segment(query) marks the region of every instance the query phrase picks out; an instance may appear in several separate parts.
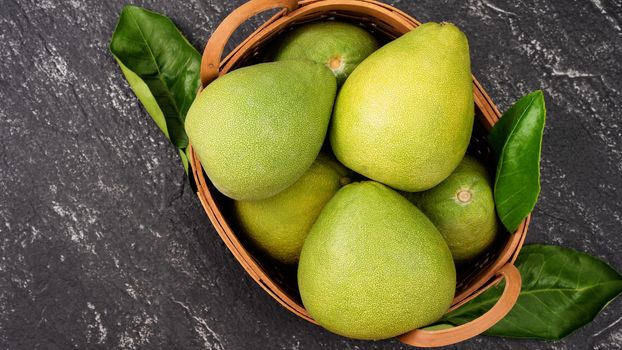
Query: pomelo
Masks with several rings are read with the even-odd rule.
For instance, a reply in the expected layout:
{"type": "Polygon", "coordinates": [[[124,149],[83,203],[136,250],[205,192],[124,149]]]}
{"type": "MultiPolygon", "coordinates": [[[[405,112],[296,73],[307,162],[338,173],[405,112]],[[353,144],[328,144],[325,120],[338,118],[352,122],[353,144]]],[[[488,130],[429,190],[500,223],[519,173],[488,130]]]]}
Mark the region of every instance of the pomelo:
{"type": "Polygon", "coordinates": [[[333,332],[348,337],[362,339],[382,339],[396,336],[438,320],[448,309],[453,299],[456,283],[455,267],[448,247],[436,228],[423,213],[397,192],[377,182],[367,181],[343,186],[327,204],[308,234],[301,253],[298,270],[298,284],[303,303],[310,314],[320,325],[333,332]]]}
{"type": "Polygon", "coordinates": [[[340,162],[360,174],[400,190],[414,192],[428,189],[438,184],[454,170],[465,154],[470,138],[474,117],[473,84],[471,73],[468,43],[464,34],[453,24],[426,23],[380,48],[364,60],[352,73],[341,88],[336,101],[330,132],[330,141],[334,152],[340,162]]]}
{"type": "Polygon", "coordinates": [[[433,222],[445,239],[452,253],[454,260],[459,263],[465,262],[474,258],[492,245],[498,230],[498,222],[495,212],[495,207],[491,182],[487,171],[484,166],[475,159],[467,155],[450,176],[438,185],[427,191],[415,193],[406,193],[405,196],[424,212],[429,219],[433,222]]]}
{"type": "Polygon", "coordinates": [[[308,59],[326,65],[333,72],[337,79],[338,85],[341,85],[358,64],[378,48],[379,44],[375,37],[363,28],[353,24],[334,21],[323,21],[303,25],[294,29],[288,33],[271,48],[269,56],[274,60],[308,59]]]}
{"type": "Polygon", "coordinates": [[[238,221],[252,243],[263,252],[275,260],[285,264],[297,264],[305,238],[324,206],[342,186],[349,182],[349,170],[344,167],[330,157],[321,154],[302,177],[291,186],[273,197],[254,201],[235,201],[234,206],[238,221]]]}
{"type": "Polygon", "coordinates": [[[318,155],[326,134],[336,90],[336,81],[330,70],[323,65],[310,61],[281,61],[244,67],[228,73],[209,84],[199,95],[190,108],[185,121],[186,132],[208,176],[219,191],[235,200],[256,200],[273,196],[293,184],[309,167],[318,155]]]}

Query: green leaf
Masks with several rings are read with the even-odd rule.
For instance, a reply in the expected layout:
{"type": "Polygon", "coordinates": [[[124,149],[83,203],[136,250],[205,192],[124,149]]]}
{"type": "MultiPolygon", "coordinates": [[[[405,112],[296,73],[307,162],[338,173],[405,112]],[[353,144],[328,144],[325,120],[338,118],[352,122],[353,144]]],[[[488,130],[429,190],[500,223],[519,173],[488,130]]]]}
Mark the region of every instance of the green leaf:
{"type": "MultiPolygon", "coordinates": [[[[517,303],[506,317],[486,332],[487,335],[555,340],[560,339],[593,320],[604,307],[622,292],[622,276],[604,262],[592,256],[569,249],[556,246],[535,244],[524,247],[518,257],[516,264],[522,276],[523,284],[517,303]]],[[[476,318],[488,310],[495,304],[503,289],[503,284],[490,289],[458,309],[446,315],[442,321],[457,325],[466,323],[476,318]]]]}
{"type": "Polygon", "coordinates": [[[130,86],[130,87],[151,117],[169,140],[170,140],[164,115],[157,102],[148,87],[140,77],[135,73],[127,68],[120,60],[115,57],[115,59],[119,65],[130,86]]]}
{"type": "Polygon", "coordinates": [[[126,6],[122,11],[110,44],[110,49],[135,93],[159,127],[176,147],[183,149],[189,144],[184,128],[185,116],[196,95],[199,85],[200,55],[184,37],[168,17],[134,6],[126,6]]]}
{"type": "Polygon", "coordinates": [[[491,130],[487,141],[498,157],[497,169],[494,187],[494,198],[498,215],[504,225],[509,232],[515,232],[522,220],[534,209],[540,190],[540,160],[543,130],[545,125],[546,111],[544,99],[542,91],[535,91],[516,102],[502,117],[491,130]]]}
{"type": "Polygon", "coordinates": [[[188,148],[184,148],[186,149],[177,149],[179,150],[179,154],[182,161],[183,166],[186,173],[187,174],[189,174],[189,161],[188,148]]]}

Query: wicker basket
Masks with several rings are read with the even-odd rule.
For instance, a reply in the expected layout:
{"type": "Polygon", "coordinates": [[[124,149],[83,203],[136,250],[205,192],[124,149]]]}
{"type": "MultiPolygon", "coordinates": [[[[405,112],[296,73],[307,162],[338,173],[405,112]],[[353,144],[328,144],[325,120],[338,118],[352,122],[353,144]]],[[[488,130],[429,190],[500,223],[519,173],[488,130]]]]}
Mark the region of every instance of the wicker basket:
{"type": "MultiPolygon", "coordinates": [[[[233,69],[253,62],[265,43],[292,27],[301,23],[318,20],[328,20],[336,18],[359,24],[386,41],[394,39],[420,25],[418,21],[391,6],[371,0],[310,0],[298,2],[294,0],[252,0],[235,10],[221,23],[207,43],[202,57],[201,74],[202,87],[233,69]],[[248,37],[226,57],[221,60],[224,48],[231,35],[244,21],[261,12],[276,8],[282,9],[248,37]]],[[[459,271],[456,294],[450,310],[456,309],[505,277],[506,281],[502,297],[487,313],[469,323],[449,329],[432,331],[413,330],[399,337],[403,343],[421,347],[432,347],[453,344],[475,336],[485,331],[505,316],[517,300],[521,285],[520,275],[513,264],[524,241],[530,218],[526,217],[514,234],[501,235],[494,248],[469,267],[459,271]]],[[[199,199],[220,237],[249,275],[271,296],[294,314],[310,322],[315,323],[301,303],[295,282],[295,272],[277,267],[258,253],[240,237],[235,234],[236,223],[231,211],[231,201],[216,190],[204,173],[200,161],[190,148],[190,161],[197,186],[199,199]]],[[[499,120],[500,112],[474,77],[474,97],[477,122],[471,148],[484,156],[489,152],[482,141],[487,131],[499,120]]]]}

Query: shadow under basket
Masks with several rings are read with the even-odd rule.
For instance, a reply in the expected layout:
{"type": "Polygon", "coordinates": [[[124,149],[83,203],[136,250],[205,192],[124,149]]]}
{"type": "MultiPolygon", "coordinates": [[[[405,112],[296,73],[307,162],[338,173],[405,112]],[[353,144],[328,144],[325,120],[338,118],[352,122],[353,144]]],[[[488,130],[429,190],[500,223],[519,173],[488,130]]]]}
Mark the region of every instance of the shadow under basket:
{"type": "MultiPolygon", "coordinates": [[[[406,33],[420,25],[418,21],[391,6],[371,0],[311,0],[299,2],[293,0],[252,0],[233,11],[217,28],[208,42],[203,53],[201,68],[202,88],[220,76],[236,68],[254,63],[267,43],[299,24],[319,20],[340,20],[357,24],[371,32],[382,42],[387,42],[406,33]],[[250,35],[225,58],[221,59],[225,45],[233,33],[244,21],[261,12],[276,8],[282,9],[250,35]]],[[[454,344],[482,333],[504,317],[516,302],[521,286],[520,274],[513,264],[523,244],[530,219],[529,215],[514,233],[501,232],[495,245],[473,263],[458,268],[458,282],[455,296],[450,311],[457,308],[505,278],[506,282],[501,298],[488,312],[469,323],[448,329],[430,331],[415,329],[397,338],[404,343],[421,347],[433,347],[454,344]]],[[[312,323],[316,323],[304,308],[300,300],[295,279],[295,271],[279,266],[255,251],[243,238],[235,233],[238,229],[231,209],[232,200],[219,193],[206,176],[198,158],[190,145],[190,162],[200,201],[220,237],[249,275],[272,297],[291,312],[312,323]]],[[[499,120],[500,112],[477,80],[473,77],[476,121],[469,151],[480,158],[490,159],[490,150],[486,147],[485,137],[489,129],[499,120]]]]}

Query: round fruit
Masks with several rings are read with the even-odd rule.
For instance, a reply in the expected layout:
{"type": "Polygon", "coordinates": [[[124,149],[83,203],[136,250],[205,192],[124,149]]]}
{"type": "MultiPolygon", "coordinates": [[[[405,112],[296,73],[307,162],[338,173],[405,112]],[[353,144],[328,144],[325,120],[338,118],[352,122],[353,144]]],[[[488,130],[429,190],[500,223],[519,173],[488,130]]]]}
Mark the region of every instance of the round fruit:
{"type": "Polygon", "coordinates": [[[437,186],[427,191],[416,193],[406,193],[405,196],[424,212],[440,231],[448,245],[456,262],[464,262],[474,258],[488,248],[494,241],[498,228],[498,224],[492,190],[487,170],[476,160],[467,155],[452,174],[437,186]]]}
{"type": "Polygon", "coordinates": [[[438,184],[453,171],[465,154],[470,138],[474,117],[473,84],[470,68],[468,43],[464,34],[452,24],[426,23],[384,46],[365,59],[352,73],[342,87],[338,95],[331,123],[330,140],[334,152],[340,162],[356,172],[397,189],[412,192],[426,190],[438,184]]]}
{"type": "Polygon", "coordinates": [[[349,182],[348,170],[337,162],[324,155],[320,155],[305,174],[294,184],[275,196],[266,199],[254,201],[236,201],[234,205],[236,214],[242,227],[253,244],[270,257],[285,264],[294,264],[298,262],[301,249],[308,232],[320,213],[325,204],[329,201],[341,186],[349,182]]]}
{"type": "Polygon", "coordinates": [[[185,123],[185,129],[207,175],[219,191],[236,200],[255,200],[270,197],[290,186],[306,171],[316,158],[324,141],[336,91],[336,79],[326,67],[311,61],[283,61],[255,65],[241,68],[228,73],[209,84],[199,95],[189,109],[185,123]]]}
{"type": "Polygon", "coordinates": [[[373,52],[378,49],[379,45],[376,39],[368,32],[362,28],[353,24],[333,21],[326,21],[303,25],[291,31],[272,49],[273,60],[307,59],[324,64],[332,70],[337,79],[338,85],[341,85],[358,64],[373,52]]]}
{"type": "Polygon", "coordinates": [[[301,253],[298,271],[299,288],[303,304],[313,318],[326,329],[344,336],[361,339],[381,339],[393,337],[436,321],[447,311],[453,299],[456,283],[455,267],[449,249],[437,229],[422,212],[395,191],[377,182],[367,181],[345,186],[327,203],[308,235],[301,253]]]}

